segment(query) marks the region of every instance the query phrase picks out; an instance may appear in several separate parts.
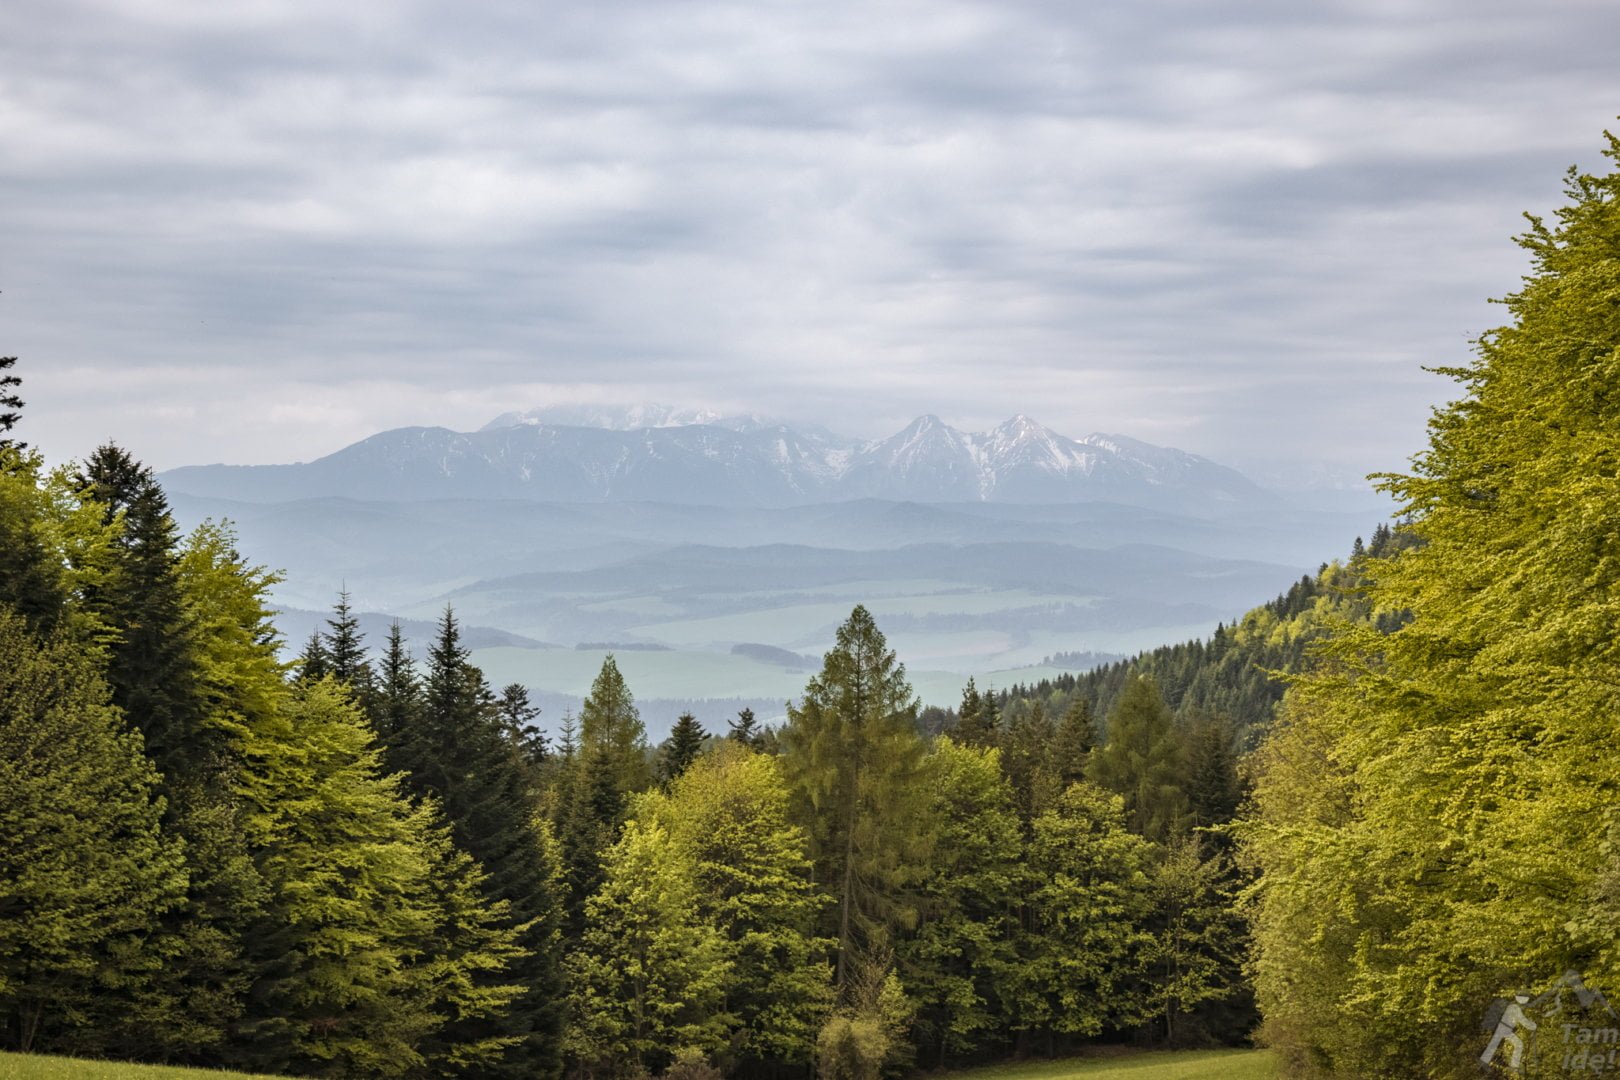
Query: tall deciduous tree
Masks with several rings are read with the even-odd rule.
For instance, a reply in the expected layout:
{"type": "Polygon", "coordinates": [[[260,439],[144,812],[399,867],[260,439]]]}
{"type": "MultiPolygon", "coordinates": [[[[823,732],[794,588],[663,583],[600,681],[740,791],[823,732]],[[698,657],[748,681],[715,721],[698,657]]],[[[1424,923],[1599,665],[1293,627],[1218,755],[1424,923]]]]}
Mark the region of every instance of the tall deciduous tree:
{"type": "Polygon", "coordinates": [[[683,1050],[708,1055],[721,1048],[734,1019],[722,1010],[730,967],[721,933],[698,915],[698,891],[691,862],[676,849],[667,830],[654,819],[632,818],[607,856],[603,886],[587,903],[587,927],[580,947],[567,958],[571,999],[570,1051],[588,1066],[608,1076],[639,1076],[664,1067],[683,1050]]]}
{"type": "Polygon", "coordinates": [[[789,794],[778,760],[730,743],[698,760],[670,785],[667,796],[650,798],[639,805],[638,814],[659,821],[669,832],[676,855],[689,862],[697,891],[695,903],[700,917],[722,935],[729,972],[722,1010],[734,1019],[726,1055],[746,1071],[769,1070],[773,1065],[809,1062],[819,1024],[831,1000],[830,968],[826,958],[830,941],[814,937],[824,899],[813,886],[805,834],[790,819],[789,794]]]}
{"type": "Polygon", "coordinates": [[[916,933],[901,940],[898,950],[904,984],[916,1003],[920,1039],[937,1064],[949,1056],[969,1054],[995,1043],[1007,1018],[999,990],[1014,960],[1015,914],[1025,882],[1021,828],[1011,788],[1001,770],[999,749],[983,749],[944,738],[937,741],[929,758],[925,783],[938,842],[917,886],[922,914],[916,933]]]}
{"type": "Polygon", "coordinates": [[[1151,845],[1126,829],[1122,799],[1082,781],[1070,787],[1053,807],[1035,820],[1025,859],[1029,877],[1025,933],[1019,937],[1019,962],[1009,973],[1003,989],[1014,1028],[1026,1035],[1093,1037],[1108,1028],[1128,1028],[1142,1022],[1151,1012],[1140,982],[1153,941],[1145,926],[1152,907],[1151,845]]]}
{"type": "Polygon", "coordinates": [[[836,902],[830,932],[837,941],[836,981],[841,989],[848,989],[857,959],[887,949],[894,930],[915,920],[915,908],[910,892],[926,856],[928,842],[922,774],[925,746],[917,728],[917,704],[904,672],[866,608],[858,605],[837,633],[836,646],[826,654],[822,671],[809,682],[781,735],[783,763],[798,802],[800,818],[810,837],[819,881],[824,882],[836,902]]]}
{"type": "Polygon", "coordinates": [[[1413,474],[1387,480],[1420,545],[1362,560],[1368,600],[1381,615],[1404,614],[1402,621],[1340,627],[1315,673],[1289,688],[1282,726],[1263,749],[1247,854],[1259,870],[1257,987],[1272,1042],[1335,1076],[1477,1074],[1482,1005],[1578,968],[1592,986],[1620,986],[1620,952],[1608,882],[1618,860],[1614,827],[1620,760],[1612,751],[1620,698],[1620,531],[1620,404],[1613,390],[1620,380],[1620,140],[1609,137],[1606,175],[1569,174],[1568,203],[1551,223],[1535,219],[1521,241],[1533,263],[1519,290],[1505,300],[1511,323],[1481,335],[1474,364],[1448,370],[1462,385],[1462,399],[1436,412],[1413,474]]]}

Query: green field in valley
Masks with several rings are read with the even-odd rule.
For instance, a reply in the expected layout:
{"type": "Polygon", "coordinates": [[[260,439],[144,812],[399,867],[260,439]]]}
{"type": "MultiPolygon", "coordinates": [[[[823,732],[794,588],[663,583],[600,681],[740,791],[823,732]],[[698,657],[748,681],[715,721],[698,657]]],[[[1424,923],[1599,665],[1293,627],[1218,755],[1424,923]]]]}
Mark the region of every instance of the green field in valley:
{"type": "MultiPolygon", "coordinates": [[[[957,1080],[1173,1080],[1272,1080],[1280,1075],[1271,1054],[1263,1051],[1212,1051],[1137,1053],[1005,1065],[937,1075],[957,1080]]],[[[248,1074],[217,1071],[0,1053],[0,1080],[249,1080],[248,1074]]]]}

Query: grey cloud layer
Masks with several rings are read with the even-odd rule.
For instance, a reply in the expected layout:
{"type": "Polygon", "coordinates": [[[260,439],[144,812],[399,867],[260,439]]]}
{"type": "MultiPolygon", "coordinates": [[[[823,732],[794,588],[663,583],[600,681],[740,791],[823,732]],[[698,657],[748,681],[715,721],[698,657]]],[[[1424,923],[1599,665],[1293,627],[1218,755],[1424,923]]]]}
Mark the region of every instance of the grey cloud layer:
{"type": "Polygon", "coordinates": [[[1598,168],[1599,131],[1620,109],[1620,9],[1606,3],[1106,3],[658,3],[419,5],[111,0],[99,4],[11,0],[0,16],[0,350],[25,356],[32,437],[64,456],[114,435],[157,464],[308,458],[401,422],[473,427],[502,409],[560,399],[653,399],[751,409],[875,433],[929,410],[971,427],[1023,410],[1063,429],[1114,429],[1227,459],[1299,458],[1363,469],[1394,466],[1419,443],[1425,408],[1449,390],[1418,367],[1465,358],[1468,338],[1500,318],[1484,301],[1511,288],[1525,264],[1510,242],[1522,210],[1551,210],[1568,163],[1598,168]]]}

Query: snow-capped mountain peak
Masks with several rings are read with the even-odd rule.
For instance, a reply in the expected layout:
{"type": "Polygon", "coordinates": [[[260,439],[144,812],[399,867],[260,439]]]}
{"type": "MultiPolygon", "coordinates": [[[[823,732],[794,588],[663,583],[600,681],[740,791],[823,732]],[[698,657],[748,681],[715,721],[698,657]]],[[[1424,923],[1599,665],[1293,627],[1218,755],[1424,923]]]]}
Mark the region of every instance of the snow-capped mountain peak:
{"type": "Polygon", "coordinates": [[[927,413],[890,437],[862,444],[816,429],[658,406],[550,406],[506,415],[477,432],[459,433],[442,428],[414,428],[383,432],[307,465],[244,467],[207,466],[172,471],[164,479],[179,491],[267,499],[337,496],[367,498],[386,490],[401,498],[496,497],[572,502],[637,500],[712,505],[784,505],[866,498],[919,502],[1121,502],[1192,512],[1265,504],[1272,498],[1239,474],[1201,457],[1115,435],[1095,434],[1072,440],[1020,414],[983,433],[966,433],[927,413]]]}

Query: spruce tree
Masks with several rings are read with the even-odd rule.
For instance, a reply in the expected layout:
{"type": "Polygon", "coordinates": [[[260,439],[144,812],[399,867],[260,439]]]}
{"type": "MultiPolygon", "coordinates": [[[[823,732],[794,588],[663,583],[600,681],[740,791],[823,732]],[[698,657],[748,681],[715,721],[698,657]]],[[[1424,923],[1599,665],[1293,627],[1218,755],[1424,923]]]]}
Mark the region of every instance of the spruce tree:
{"type": "Polygon", "coordinates": [[[684,774],[702,752],[707,735],[701,725],[689,711],[679,716],[669,738],[661,749],[660,778],[666,786],[672,781],[684,774]]]}
{"type": "Polygon", "coordinates": [[[534,767],[542,766],[550,756],[549,741],[535,724],[542,711],[531,703],[527,687],[519,683],[512,683],[503,688],[497,700],[497,706],[506,737],[534,767]]]}
{"type": "Polygon", "coordinates": [[[489,1037],[510,1036],[520,1040],[500,1064],[479,1070],[477,1075],[554,1077],[561,1071],[560,1044],[563,1003],[557,937],[562,911],[558,890],[556,852],[543,825],[533,769],[506,737],[498,711],[481,671],[471,663],[452,610],[447,608],[429,655],[418,731],[399,740],[400,754],[412,790],[439,801],[458,847],[476,859],[488,877],[484,888],[489,899],[509,905],[506,925],[518,930],[517,942],[528,955],[513,967],[511,977],[524,987],[524,994],[488,1032],[489,1037]]]}
{"type": "MultiPolygon", "coordinates": [[[[1238,772],[1237,759],[1233,746],[1235,736],[1231,724],[1223,718],[1199,717],[1191,723],[1187,736],[1187,773],[1186,792],[1191,822],[1195,827],[1205,828],[1226,824],[1236,817],[1245,794],[1238,772]]],[[[1228,846],[1225,833],[1210,834],[1212,843],[1224,849],[1228,846]]]]}
{"type": "Polygon", "coordinates": [[[1086,774],[1095,784],[1124,797],[1128,823],[1135,833],[1160,842],[1186,825],[1186,763],[1183,742],[1171,716],[1151,678],[1133,675],[1109,715],[1107,743],[1091,754],[1086,774]]]}
{"type": "Polygon", "coordinates": [[[38,454],[27,454],[0,446],[0,603],[6,604],[38,631],[50,631],[62,617],[71,596],[67,573],[69,553],[62,550],[58,538],[61,534],[55,508],[63,503],[50,497],[43,475],[43,460],[38,454]]]}
{"type": "Polygon", "coordinates": [[[342,589],[333,610],[333,616],[327,620],[327,631],[324,636],[325,662],[330,674],[340,682],[348,686],[361,702],[366,701],[372,688],[373,673],[367,657],[358,617],[352,611],[349,591],[342,589]]]}
{"type": "Polygon", "coordinates": [[[731,971],[724,940],[716,929],[698,915],[698,892],[690,860],[674,847],[668,831],[655,821],[631,820],[620,840],[606,853],[604,883],[588,900],[586,928],[580,947],[568,956],[570,995],[569,1049],[589,1074],[643,1076],[664,1071],[679,1049],[709,1055],[721,1049],[735,1020],[724,1011],[725,989],[731,971]]]}
{"type": "Polygon", "coordinates": [[[797,802],[799,820],[809,834],[818,878],[832,893],[834,904],[827,930],[837,941],[836,982],[847,997],[859,964],[886,952],[895,930],[911,922],[916,912],[909,892],[927,852],[925,794],[921,780],[925,747],[917,728],[917,703],[900,665],[866,608],[858,605],[837,633],[836,646],[826,654],[822,671],[809,682],[798,706],[789,708],[789,719],[781,735],[783,764],[797,802]]]}
{"type": "Polygon", "coordinates": [[[1049,756],[1049,764],[1054,775],[1062,788],[1084,777],[1091,752],[1095,749],[1095,731],[1089,706],[1083,697],[1076,695],[1066,709],[1055,733],[1049,756]]]}
{"type": "Polygon", "coordinates": [[[375,692],[368,704],[372,722],[382,744],[387,771],[409,773],[415,758],[412,741],[421,735],[423,705],[422,686],[404,639],[400,623],[396,620],[391,624],[387,644],[380,663],[375,692]]]}
{"type": "Polygon", "coordinates": [[[761,735],[754,712],[751,708],[745,707],[739,711],[737,720],[728,722],[728,738],[754,749],[760,749],[761,735]]]}
{"type": "Polygon", "coordinates": [[[10,371],[17,362],[17,357],[0,357],[0,451],[10,448],[20,451],[26,450],[28,444],[13,441],[5,435],[12,430],[20,418],[20,411],[25,403],[15,391],[21,384],[21,377],[10,371]]]}
{"type": "Polygon", "coordinates": [[[183,597],[177,577],[178,536],[166,499],[150,469],[141,465],[121,449],[110,444],[99,448],[86,462],[78,478],[82,496],[98,505],[106,523],[120,522],[112,577],[89,592],[88,603],[98,618],[115,632],[107,672],[115,703],[143,735],[146,749],[166,779],[218,775],[224,766],[223,733],[205,728],[183,597]]]}
{"type": "Polygon", "coordinates": [[[996,733],[993,726],[987,722],[985,704],[971,676],[963,690],[957,725],[952,734],[955,741],[963,744],[982,747],[996,745],[996,733]]]}
{"type": "Polygon", "coordinates": [[[161,971],[165,958],[151,943],[162,915],[183,903],[186,879],[181,845],[161,828],[163,801],[156,793],[159,777],[142,752],[139,736],[125,728],[95,667],[81,648],[58,634],[38,640],[19,616],[0,606],[0,836],[0,1045],[17,1052],[97,1053],[104,1049],[107,1032],[161,971]]]}
{"type": "Polygon", "coordinates": [[[613,759],[608,746],[600,744],[566,758],[559,792],[557,834],[565,893],[565,938],[570,941],[580,941],[586,929],[586,903],[602,884],[602,857],[618,839],[627,803],[618,786],[613,759]]]}
{"type": "MultiPolygon", "coordinates": [[[[251,731],[242,787],[249,808],[247,824],[254,857],[270,895],[263,916],[248,935],[255,1009],[238,1027],[244,1038],[238,1060],[258,1068],[316,1076],[402,1076],[427,1064],[422,1050],[449,1025],[473,1062],[486,1061],[505,1044],[501,1011],[520,999],[523,953],[506,904],[475,900],[481,874],[449,850],[429,803],[413,807],[400,793],[396,778],[382,776],[369,727],[347,691],[331,678],[299,684],[281,711],[251,731]]],[[[455,1063],[455,1048],[446,1046],[438,1068],[455,1063]]]]}
{"type": "Polygon", "coordinates": [[[332,673],[331,659],[324,635],[318,627],[311,632],[299,658],[299,677],[307,681],[318,682],[332,673]]]}

